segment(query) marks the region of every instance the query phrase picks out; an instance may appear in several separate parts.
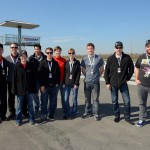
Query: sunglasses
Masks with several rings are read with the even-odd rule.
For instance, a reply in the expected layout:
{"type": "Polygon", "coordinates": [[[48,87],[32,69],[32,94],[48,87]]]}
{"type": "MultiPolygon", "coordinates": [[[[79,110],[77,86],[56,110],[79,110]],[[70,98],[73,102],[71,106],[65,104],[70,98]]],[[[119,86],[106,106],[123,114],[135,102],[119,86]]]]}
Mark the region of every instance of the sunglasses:
{"type": "Polygon", "coordinates": [[[117,49],[122,49],[122,47],[114,47],[117,49]]]}
{"type": "Polygon", "coordinates": [[[53,54],[53,52],[46,52],[46,54],[53,54]]]}
{"type": "Polygon", "coordinates": [[[74,53],[67,53],[70,54],[76,54],[74,53]]]}
{"type": "Polygon", "coordinates": [[[13,48],[16,49],[19,47],[11,47],[13,50],[13,48]]]}

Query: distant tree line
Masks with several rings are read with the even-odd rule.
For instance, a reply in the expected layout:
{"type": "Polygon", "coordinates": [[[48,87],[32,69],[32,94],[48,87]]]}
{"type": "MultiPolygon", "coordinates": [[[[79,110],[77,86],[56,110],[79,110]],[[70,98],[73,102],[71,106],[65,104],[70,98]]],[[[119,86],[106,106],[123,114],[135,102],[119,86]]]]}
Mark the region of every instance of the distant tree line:
{"type": "MultiPolygon", "coordinates": [[[[136,53],[129,53],[131,54],[127,54],[131,56],[132,60],[135,60],[133,61],[137,60],[137,58],[142,54],[136,53]]],[[[106,59],[114,53],[106,53],[104,54],[99,54],[104,60],[108,60],[106,59]]],[[[76,55],[76,57],[79,61],[80,60],[87,55],[76,55]]],[[[67,59],[70,57],[68,56],[63,56],[67,59]]]]}

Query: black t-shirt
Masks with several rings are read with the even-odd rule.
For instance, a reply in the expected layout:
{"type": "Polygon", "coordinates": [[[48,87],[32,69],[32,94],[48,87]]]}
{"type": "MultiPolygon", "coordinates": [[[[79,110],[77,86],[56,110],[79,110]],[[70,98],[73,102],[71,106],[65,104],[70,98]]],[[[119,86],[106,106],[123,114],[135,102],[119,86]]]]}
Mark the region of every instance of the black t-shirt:
{"type": "Polygon", "coordinates": [[[146,54],[144,54],[140,56],[136,62],[135,67],[139,69],[139,75],[138,79],[141,81],[141,85],[145,86],[146,87],[150,87],[150,56],[147,55],[146,57],[146,54]],[[148,56],[148,61],[147,59],[148,56]]]}

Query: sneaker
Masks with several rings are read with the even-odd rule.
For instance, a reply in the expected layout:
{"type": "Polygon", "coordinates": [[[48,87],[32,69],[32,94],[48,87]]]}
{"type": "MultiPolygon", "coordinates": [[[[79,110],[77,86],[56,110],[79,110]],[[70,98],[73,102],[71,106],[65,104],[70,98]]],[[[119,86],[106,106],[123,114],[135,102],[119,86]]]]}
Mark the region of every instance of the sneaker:
{"type": "Polygon", "coordinates": [[[39,124],[43,124],[47,122],[47,118],[42,118],[36,122],[39,124]]]}
{"type": "Polygon", "coordinates": [[[143,127],[145,124],[145,120],[139,120],[136,125],[138,127],[143,127]]]}
{"type": "Polygon", "coordinates": [[[94,119],[97,121],[101,120],[100,119],[99,115],[94,115],[94,119]]]}
{"type": "Polygon", "coordinates": [[[30,121],[30,125],[35,125],[35,122],[34,121],[30,121]]]}
{"type": "Polygon", "coordinates": [[[68,116],[64,115],[63,118],[64,120],[68,120],[70,118],[68,116]]]}
{"type": "Polygon", "coordinates": [[[16,127],[17,127],[21,126],[21,123],[16,123],[16,127]]]}
{"type": "Polygon", "coordinates": [[[71,115],[70,118],[72,120],[76,118],[76,115],[71,115]]]}
{"type": "Polygon", "coordinates": [[[55,120],[54,116],[50,115],[49,114],[49,118],[52,122],[53,121],[55,120]]]}
{"type": "Polygon", "coordinates": [[[129,119],[125,119],[126,122],[132,125],[135,125],[135,123],[129,119]]]}
{"type": "Polygon", "coordinates": [[[9,121],[9,119],[5,116],[1,118],[3,122],[4,121],[9,121]]]}
{"type": "Polygon", "coordinates": [[[91,117],[91,114],[86,114],[85,112],[82,116],[82,120],[83,119],[90,117],[91,117]]]}
{"type": "Polygon", "coordinates": [[[118,123],[120,121],[120,117],[115,117],[114,122],[118,123]]]}

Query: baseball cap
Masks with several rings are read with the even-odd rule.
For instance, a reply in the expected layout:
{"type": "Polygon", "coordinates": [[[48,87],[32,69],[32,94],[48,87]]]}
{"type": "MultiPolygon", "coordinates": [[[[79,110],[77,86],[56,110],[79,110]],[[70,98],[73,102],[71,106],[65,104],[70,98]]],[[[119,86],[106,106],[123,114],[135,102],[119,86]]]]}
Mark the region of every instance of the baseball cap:
{"type": "Polygon", "coordinates": [[[28,56],[27,52],[24,50],[23,49],[20,53],[20,57],[21,56],[25,54],[27,56],[28,56]]]}
{"type": "Polygon", "coordinates": [[[150,45],[150,40],[147,40],[145,44],[146,47],[149,43],[150,45]]]}
{"type": "Polygon", "coordinates": [[[115,44],[115,47],[118,47],[119,46],[123,48],[123,43],[119,41],[118,40],[115,44]]]}

